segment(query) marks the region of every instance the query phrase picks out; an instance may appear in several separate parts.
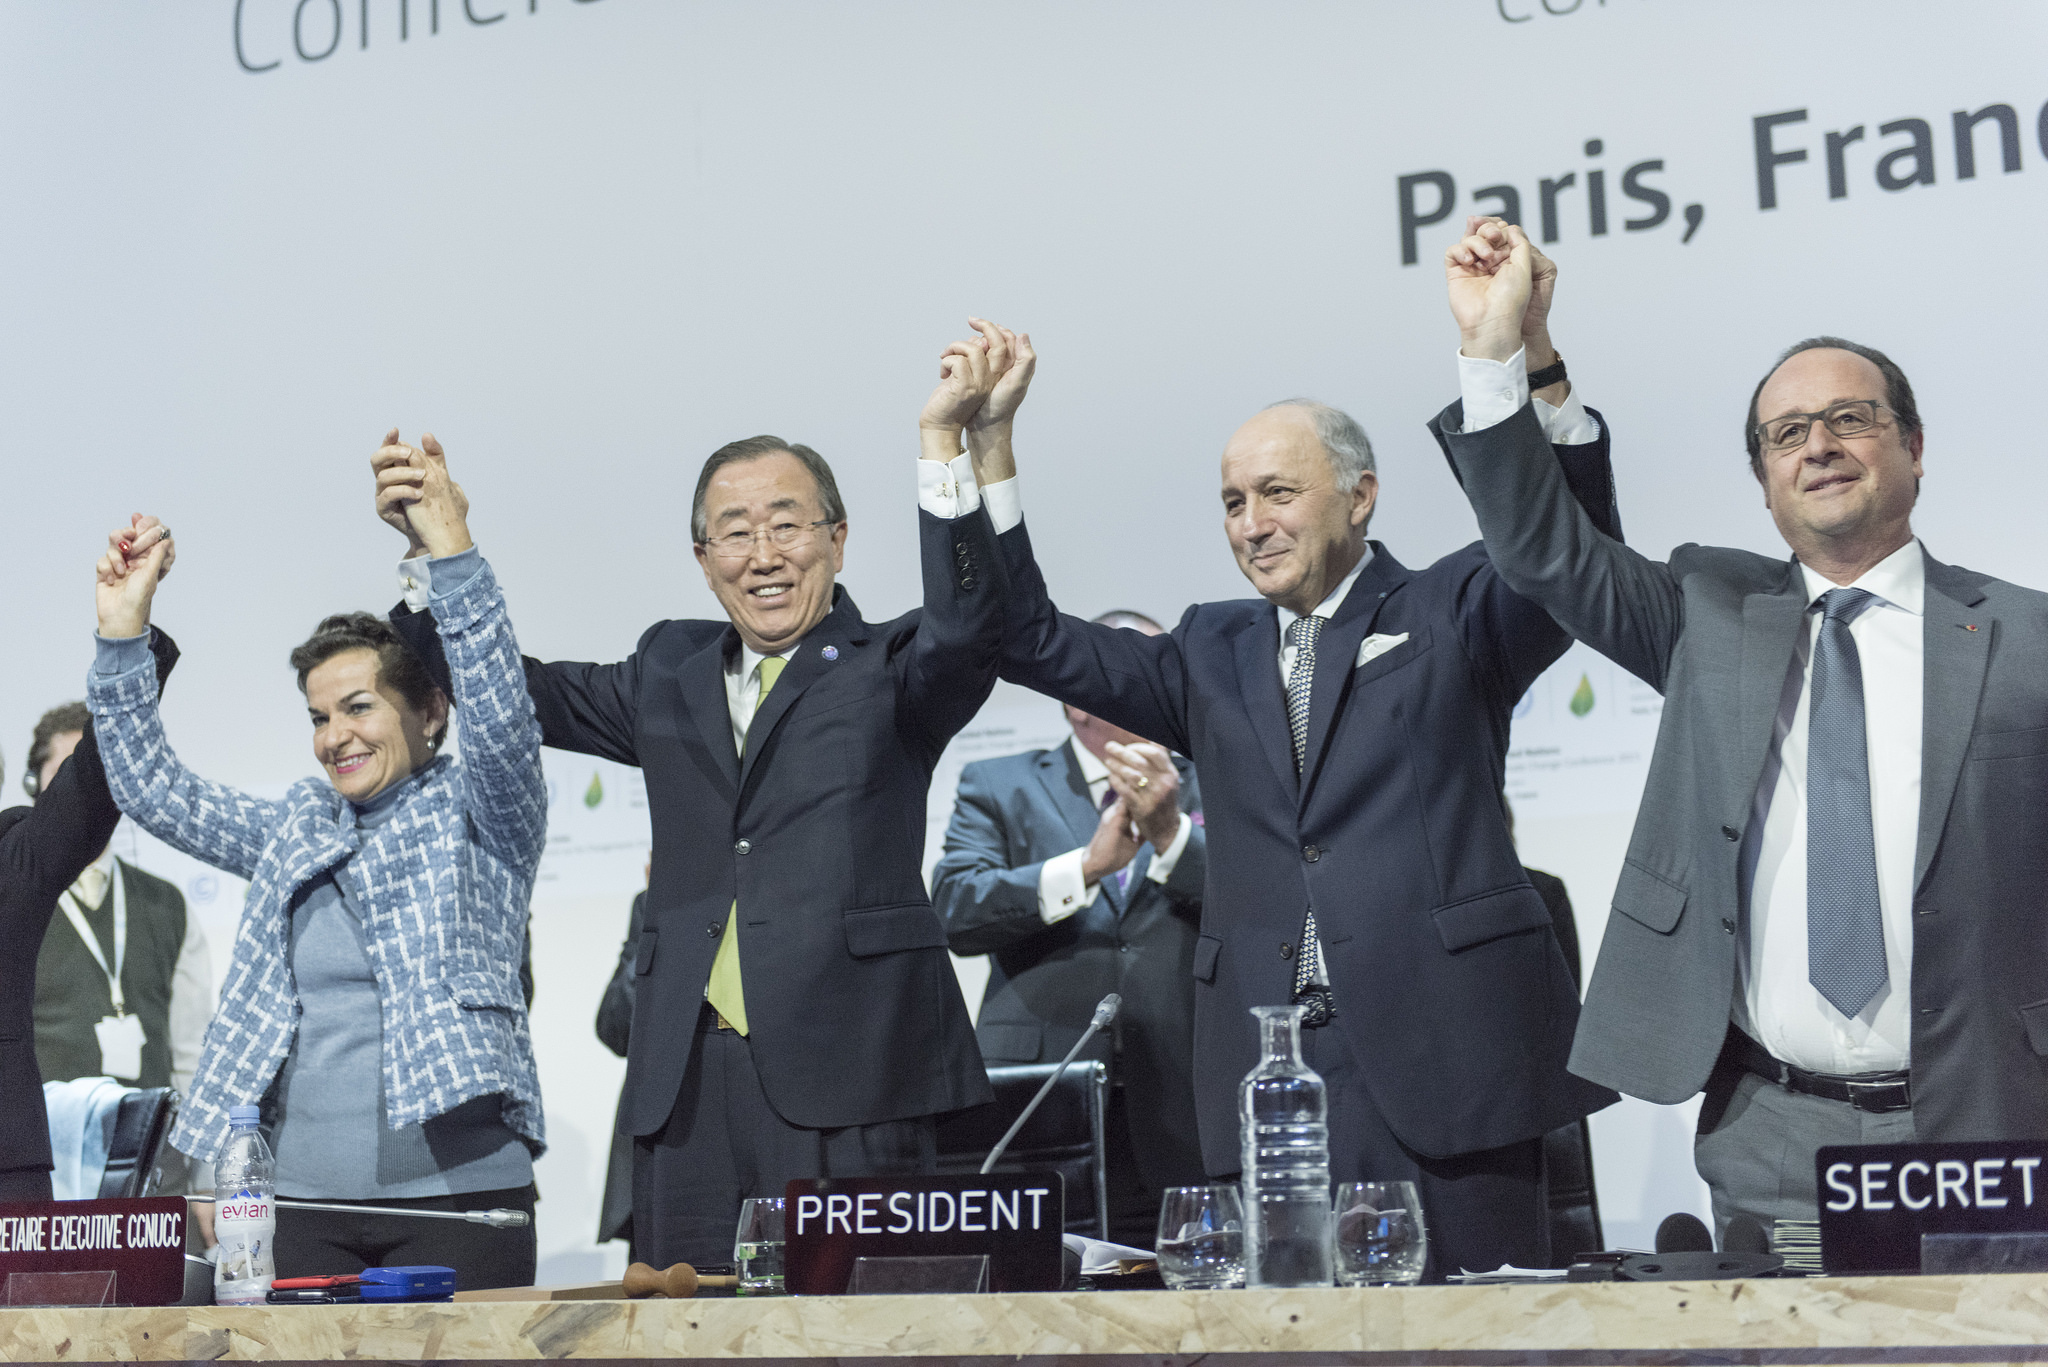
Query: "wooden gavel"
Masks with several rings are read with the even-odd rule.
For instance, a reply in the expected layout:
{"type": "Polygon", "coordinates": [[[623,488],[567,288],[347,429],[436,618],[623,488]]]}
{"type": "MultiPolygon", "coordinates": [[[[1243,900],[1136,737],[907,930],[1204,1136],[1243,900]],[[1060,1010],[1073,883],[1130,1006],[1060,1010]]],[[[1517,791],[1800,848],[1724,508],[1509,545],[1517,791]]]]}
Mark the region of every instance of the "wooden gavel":
{"type": "Polygon", "coordinates": [[[635,1262],[627,1269],[622,1284],[625,1297],[632,1298],[664,1297],[674,1299],[691,1299],[700,1288],[735,1288],[739,1278],[731,1275],[699,1275],[693,1266],[687,1263],[678,1263],[661,1272],[647,1264],[635,1262]]]}

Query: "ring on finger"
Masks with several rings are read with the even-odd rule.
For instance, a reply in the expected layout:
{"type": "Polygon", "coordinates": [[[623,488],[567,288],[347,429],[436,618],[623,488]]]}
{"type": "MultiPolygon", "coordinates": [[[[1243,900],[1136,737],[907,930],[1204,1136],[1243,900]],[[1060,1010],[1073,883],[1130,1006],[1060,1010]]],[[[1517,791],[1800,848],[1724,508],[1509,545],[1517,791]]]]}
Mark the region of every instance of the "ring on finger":
{"type": "Polygon", "coordinates": [[[1148,776],[1140,776],[1137,781],[1136,787],[1141,791],[1149,787],[1150,780],[1148,776]]]}

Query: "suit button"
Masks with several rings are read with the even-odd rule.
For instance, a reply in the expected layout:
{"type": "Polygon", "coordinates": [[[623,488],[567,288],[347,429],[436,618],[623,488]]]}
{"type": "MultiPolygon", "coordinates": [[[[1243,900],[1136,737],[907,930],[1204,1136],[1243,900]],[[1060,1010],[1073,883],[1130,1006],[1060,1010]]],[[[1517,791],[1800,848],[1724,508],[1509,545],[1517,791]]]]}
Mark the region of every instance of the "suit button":
{"type": "Polygon", "coordinates": [[[735,842],[734,848],[736,853],[741,856],[749,855],[752,848],[751,843],[748,839],[742,838],[735,842]]]}
{"type": "Polygon", "coordinates": [[[1735,828],[1725,825],[1721,827],[1721,832],[1726,840],[1733,842],[1740,840],[1740,834],[1735,828]]]}
{"type": "Polygon", "coordinates": [[[1284,959],[1291,959],[1295,953],[1294,945],[1288,942],[1284,942],[1279,946],[1280,956],[1284,959]]]}
{"type": "Polygon", "coordinates": [[[1311,863],[1318,862],[1322,853],[1318,846],[1311,844],[1303,848],[1302,855],[1305,862],[1311,863]]]}
{"type": "Polygon", "coordinates": [[[977,580],[972,574],[963,574],[959,581],[960,587],[964,590],[971,591],[976,586],[977,580]]]}
{"type": "Polygon", "coordinates": [[[1130,953],[1130,945],[1120,943],[1118,947],[1120,953],[1130,953]]]}
{"type": "Polygon", "coordinates": [[[722,928],[720,924],[714,922],[706,925],[706,930],[707,936],[713,938],[718,938],[722,933],[722,928]]]}
{"type": "Polygon", "coordinates": [[[1733,920],[1724,918],[1721,923],[1723,931],[1731,935],[1735,933],[1736,926],[1733,920]]]}

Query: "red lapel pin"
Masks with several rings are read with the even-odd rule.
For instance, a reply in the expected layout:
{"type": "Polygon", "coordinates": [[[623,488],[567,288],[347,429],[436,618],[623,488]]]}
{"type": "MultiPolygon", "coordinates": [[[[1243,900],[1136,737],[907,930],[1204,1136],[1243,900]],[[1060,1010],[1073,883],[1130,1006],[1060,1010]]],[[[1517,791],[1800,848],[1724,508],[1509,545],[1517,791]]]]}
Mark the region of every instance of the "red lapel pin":
{"type": "Polygon", "coordinates": [[[1975,624],[1964,624],[1963,629],[1968,631],[1975,632],[1979,630],[1978,626],[1975,624]]]}

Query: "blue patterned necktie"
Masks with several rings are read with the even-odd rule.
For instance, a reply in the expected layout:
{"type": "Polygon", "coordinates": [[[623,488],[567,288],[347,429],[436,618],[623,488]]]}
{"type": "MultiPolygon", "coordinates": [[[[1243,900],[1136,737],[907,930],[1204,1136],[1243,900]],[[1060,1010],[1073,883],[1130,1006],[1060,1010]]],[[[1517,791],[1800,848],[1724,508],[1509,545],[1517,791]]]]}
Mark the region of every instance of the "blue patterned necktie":
{"type": "MultiPolygon", "coordinates": [[[[1309,722],[1311,690],[1316,661],[1316,644],[1325,622],[1322,617],[1311,615],[1298,618],[1288,627],[1288,641],[1296,653],[1287,681],[1287,709],[1294,761],[1298,776],[1302,772],[1309,722]]],[[[1312,907],[1307,913],[1297,952],[1293,988],[1298,998],[1313,985],[1314,970],[1319,954],[1319,937],[1312,907]]]]}
{"type": "Polygon", "coordinates": [[[1849,625],[1875,598],[1867,590],[1838,588],[1821,595],[1822,619],[1812,662],[1807,778],[1807,914],[1809,981],[1844,1017],[1855,1018],[1886,985],[1888,977],[1875,856],[1861,662],[1849,625]]]}

